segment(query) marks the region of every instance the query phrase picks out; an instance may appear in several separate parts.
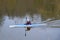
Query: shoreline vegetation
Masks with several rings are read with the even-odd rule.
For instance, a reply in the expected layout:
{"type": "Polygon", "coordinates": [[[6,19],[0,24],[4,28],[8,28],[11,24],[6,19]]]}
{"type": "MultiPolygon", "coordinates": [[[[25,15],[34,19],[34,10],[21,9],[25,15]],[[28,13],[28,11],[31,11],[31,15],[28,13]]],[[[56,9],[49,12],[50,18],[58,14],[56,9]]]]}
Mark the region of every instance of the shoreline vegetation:
{"type": "Polygon", "coordinates": [[[53,18],[53,17],[57,19],[59,19],[60,17],[60,0],[0,0],[0,15],[1,13],[5,14],[3,15],[8,14],[8,16],[12,16],[10,15],[15,16],[15,15],[18,16],[25,15],[27,13],[25,12],[30,12],[30,14],[36,13],[40,13],[43,17],[43,18],[47,19],[48,18],[53,18]],[[20,14],[22,15],[19,15],[20,14]]]}

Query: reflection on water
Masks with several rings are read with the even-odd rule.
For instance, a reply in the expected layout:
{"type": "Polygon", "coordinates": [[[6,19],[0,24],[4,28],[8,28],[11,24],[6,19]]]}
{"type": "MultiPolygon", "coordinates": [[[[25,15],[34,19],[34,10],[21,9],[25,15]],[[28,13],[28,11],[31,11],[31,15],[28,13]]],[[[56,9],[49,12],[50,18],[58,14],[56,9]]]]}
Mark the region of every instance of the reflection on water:
{"type": "Polygon", "coordinates": [[[4,16],[0,15],[0,27],[2,25],[4,20],[4,16]]]}
{"type": "Polygon", "coordinates": [[[17,23],[15,24],[19,23],[17,24],[22,24],[23,22],[23,25],[26,21],[26,17],[28,17],[32,23],[34,22],[35,23],[41,23],[42,19],[41,21],[41,16],[39,14],[35,14],[31,16],[32,15],[27,14],[26,15],[21,17],[22,16],[15,17],[17,16],[11,17],[13,16],[5,16],[1,17],[3,16],[0,17],[1,21],[0,19],[1,23],[0,21],[1,24],[3,20],[5,22],[3,23],[10,22],[11,21],[17,23]],[[37,18],[38,18],[38,19],[37,20],[37,18]],[[36,21],[37,21],[38,22],[36,22],[36,21]]]}
{"type": "MultiPolygon", "coordinates": [[[[27,32],[27,36],[25,38],[25,28],[9,28],[9,25],[16,24],[24,24],[26,21],[26,17],[29,17],[33,24],[34,23],[42,23],[42,19],[41,15],[36,14],[32,15],[34,16],[30,15],[27,14],[27,15],[20,17],[21,16],[15,17],[17,16],[11,17],[13,16],[4,16],[0,18],[1,20],[1,24],[3,19],[3,23],[1,27],[0,28],[0,40],[60,40],[59,36],[60,38],[60,28],[48,28],[44,29],[40,28],[33,28],[29,31],[27,32]]],[[[51,24],[50,21],[49,23],[51,24]]]]}

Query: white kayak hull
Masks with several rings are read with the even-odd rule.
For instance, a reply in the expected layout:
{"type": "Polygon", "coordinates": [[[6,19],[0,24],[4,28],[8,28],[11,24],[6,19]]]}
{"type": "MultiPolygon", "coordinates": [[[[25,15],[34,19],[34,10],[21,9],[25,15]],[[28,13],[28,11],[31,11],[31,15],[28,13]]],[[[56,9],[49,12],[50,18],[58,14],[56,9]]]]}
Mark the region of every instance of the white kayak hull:
{"type": "Polygon", "coordinates": [[[23,28],[28,27],[43,27],[48,25],[45,23],[42,24],[36,24],[26,25],[22,24],[24,25],[11,25],[9,26],[10,28],[17,27],[23,28]]]}

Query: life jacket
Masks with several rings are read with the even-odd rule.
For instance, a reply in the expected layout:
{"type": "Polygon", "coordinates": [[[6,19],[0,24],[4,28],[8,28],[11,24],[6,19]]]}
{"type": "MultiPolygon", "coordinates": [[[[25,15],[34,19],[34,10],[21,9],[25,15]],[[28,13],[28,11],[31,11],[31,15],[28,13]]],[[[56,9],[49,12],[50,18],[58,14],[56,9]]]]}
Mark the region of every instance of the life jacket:
{"type": "Polygon", "coordinates": [[[28,21],[27,20],[26,25],[31,25],[31,23],[32,22],[28,21]]]}

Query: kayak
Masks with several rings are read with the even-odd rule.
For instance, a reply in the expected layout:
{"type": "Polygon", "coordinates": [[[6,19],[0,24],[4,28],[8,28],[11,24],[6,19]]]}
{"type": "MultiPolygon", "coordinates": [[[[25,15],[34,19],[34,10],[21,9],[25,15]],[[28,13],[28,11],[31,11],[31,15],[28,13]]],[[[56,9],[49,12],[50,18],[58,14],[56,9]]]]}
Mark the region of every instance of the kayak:
{"type": "Polygon", "coordinates": [[[46,23],[42,23],[40,24],[33,24],[29,25],[21,24],[12,25],[8,26],[11,28],[15,27],[20,28],[32,27],[32,28],[37,27],[44,27],[48,25],[46,23]]]}

